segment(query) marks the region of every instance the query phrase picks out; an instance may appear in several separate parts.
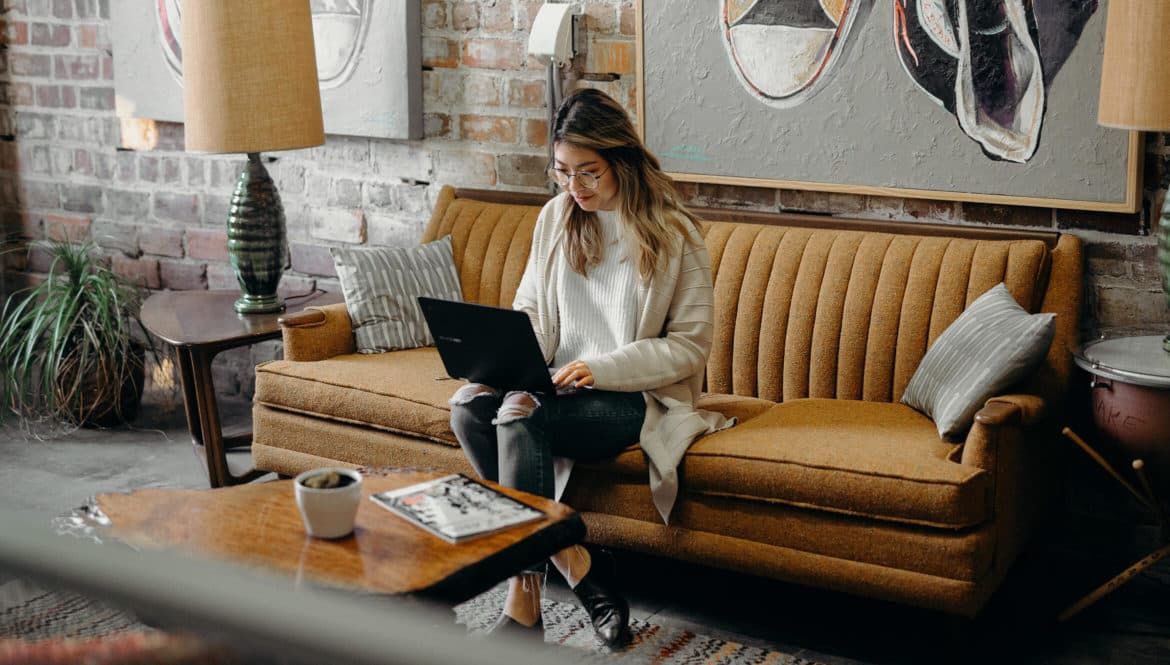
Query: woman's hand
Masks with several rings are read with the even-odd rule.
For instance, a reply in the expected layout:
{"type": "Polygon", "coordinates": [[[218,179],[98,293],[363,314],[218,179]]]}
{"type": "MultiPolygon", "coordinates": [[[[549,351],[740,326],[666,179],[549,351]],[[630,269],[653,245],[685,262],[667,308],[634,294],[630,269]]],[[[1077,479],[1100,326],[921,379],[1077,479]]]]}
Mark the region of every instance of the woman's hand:
{"type": "Polygon", "coordinates": [[[588,366],[581,360],[575,360],[559,369],[552,377],[552,381],[555,386],[562,388],[571,386],[578,388],[588,387],[594,385],[594,378],[592,373],[588,366]]]}

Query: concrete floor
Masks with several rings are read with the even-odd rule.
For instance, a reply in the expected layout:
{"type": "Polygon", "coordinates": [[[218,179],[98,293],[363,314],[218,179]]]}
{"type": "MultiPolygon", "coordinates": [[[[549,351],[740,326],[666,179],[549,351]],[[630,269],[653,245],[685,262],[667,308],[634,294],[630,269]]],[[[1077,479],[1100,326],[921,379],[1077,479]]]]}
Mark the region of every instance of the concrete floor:
{"type": "MultiPolygon", "coordinates": [[[[834,665],[922,662],[1015,662],[1064,664],[1097,663],[1170,663],[1170,575],[1165,562],[1065,625],[1052,620],[1059,609],[1146,552],[1135,546],[1100,557],[1098,543],[1050,542],[1019,562],[1004,588],[979,621],[959,620],[933,613],[689,565],[633,553],[617,553],[622,582],[628,590],[634,617],[759,647],[772,648],[813,661],[834,665]]],[[[48,518],[80,505],[95,494],[149,487],[206,488],[206,474],[188,436],[180,400],[173,392],[147,394],[142,415],[134,426],[104,431],[82,430],[53,440],[35,440],[12,428],[0,429],[0,505],[8,509],[31,511],[48,518]]],[[[251,405],[238,399],[221,401],[227,430],[248,428],[251,405]]],[[[570,601],[571,593],[561,584],[550,582],[550,597],[570,601]]],[[[233,453],[232,466],[247,467],[248,453],[233,453]]]]}
{"type": "MultiPolygon", "coordinates": [[[[196,488],[207,487],[207,475],[188,434],[180,400],[173,395],[155,392],[147,395],[140,417],[131,425],[109,430],[80,429],[63,436],[49,436],[41,441],[12,426],[0,430],[0,498],[6,508],[44,513],[52,515],[83,503],[95,494],[153,487],[196,488]]],[[[250,405],[240,400],[224,400],[224,421],[228,427],[246,425],[250,405]]],[[[239,463],[247,464],[246,454],[233,454],[239,463]]]]}

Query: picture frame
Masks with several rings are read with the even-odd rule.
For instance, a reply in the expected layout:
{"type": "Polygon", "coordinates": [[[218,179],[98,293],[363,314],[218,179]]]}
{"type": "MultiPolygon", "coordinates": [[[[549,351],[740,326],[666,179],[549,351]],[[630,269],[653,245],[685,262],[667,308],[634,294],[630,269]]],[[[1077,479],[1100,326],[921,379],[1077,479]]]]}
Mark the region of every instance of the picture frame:
{"type": "Polygon", "coordinates": [[[642,139],[676,181],[867,195],[1128,213],[1140,209],[1143,154],[1142,132],[1111,129],[1095,124],[1106,4],[1078,0],[1004,1],[1004,13],[992,27],[979,28],[979,16],[948,17],[946,0],[807,0],[635,0],[637,125],[642,139]],[[979,80],[975,72],[995,71],[994,48],[979,49],[981,39],[998,28],[1001,42],[1013,47],[1012,94],[994,94],[996,79],[979,80]],[[839,14],[818,27],[791,7],[837,8],[839,14]],[[1020,62],[1034,62],[1030,77],[1020,75],[1020,62]]]}

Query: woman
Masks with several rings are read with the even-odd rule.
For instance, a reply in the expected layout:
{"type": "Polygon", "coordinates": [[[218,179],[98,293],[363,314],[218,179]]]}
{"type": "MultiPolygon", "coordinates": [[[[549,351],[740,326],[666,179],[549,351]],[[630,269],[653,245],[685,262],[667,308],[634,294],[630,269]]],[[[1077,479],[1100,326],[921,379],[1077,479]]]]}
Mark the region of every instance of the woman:
{"type": "MultiPolygon", "coordinates": [[[[711,266],[695,219],[676,198],[671,181],[641,142],[623,108],[600,90],[582,89],[566,99],[556,113],[553,128],[554,161],[548,175],[566,190],[544,206],[536,225],[529,259],[512,307],[528,314],[558,390],[556,395],[504,394],[490,386],[469,383],[452,397],[451,426],[476,471],[484,478],[545,497],[560,496],[573,460],[606,460],[638,441],[649,459],[652,497],[665,522],[677,492],[676,466],[695,437],[732,424],[721,416],[693,409],[700,391],[713,328],[711,266]]],[[[588,550],[576,545],[554,555],[551,559],[588,611],[597,636],[612,647],[628,640],[628,605],[596,567],[588,550]]],[[[540,594],[543,572],[535,568],[511,579],[503,613],[494,630],[541,629],[540,594]]]]}

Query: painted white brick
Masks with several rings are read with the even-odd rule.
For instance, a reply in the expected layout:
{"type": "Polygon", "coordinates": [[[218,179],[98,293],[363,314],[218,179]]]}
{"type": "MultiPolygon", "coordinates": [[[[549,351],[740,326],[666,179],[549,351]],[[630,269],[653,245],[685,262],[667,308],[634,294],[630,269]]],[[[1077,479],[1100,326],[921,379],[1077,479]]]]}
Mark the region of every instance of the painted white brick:
{"type": "Polygon", "coordinates": [[[456,70],[446,69],[435,69],[423,72],[423,84],[424,107],[429,110],[449,106],[455,103],[461,95],[462,76],[456,70]]]}
{"type": "Polygon", "coordinates": [[[293,151],[289,155],[304,156],[319,166],[326,167],[336,167],[353,170],[365,168],[369,163],[371,151],[371,142],[370,138],[332,135],[327,135],[325,144],[306,151],[293,151]]]}
{"type": "Polygon", "coordinates": [[[361,210],[343,209],[320,209],[311,211],[311,236],[317,239],[343,243],[360,244],[365,242],[366,232],[365,215],[361,210]]]}
{"type": "Polygon", "coordinates": [[[451,184],[457,186],[475,186],[484,187],[491,186],[496,183],[495,160],[494,156],[486,153],[478,153],[463,151],[444,151],[436,155],[436,161],[435,178],[441,183],[451,184]]]}
{"type": "Polygon", "coordinates": [[[305,191],[306,185],[305,168],[303,164],[282,160],[268,166],[268,170],[281,197],[299,195],[305,191]]]}
{"type": "Polygon", "coordinates": [[[206,275],[208,290],[223,290],[238,289],[239,286],[232,267],[229,263],[208,263],[206,275]]]}
{"type": "Polygon", "coordinates": [[[410,214],[423,216],[429,218],[430,211],[433,210],[433,204],[428,197],[428,188],[424,186],[408,185],[401,185],[397,187],[397,199],[401,210],[406,213],[410,214]]]}
{"type": "Polygon", "coordinates": [[[379,208],[386,212],[398,212],[413,216],[429,217],[430,212],[433,208],[427,198],[427,186],[398,183],[368,183],[366,187],[366,206],[379,208]]]}
{"type": "Polygon", "coordinates": [[[387,141],[380,141],[373,144],[372,156],[375,172],[381,175],[393,176],[405,180],[429,182],[435,178],[435,159],[431,150],[415,142],[387,141]]]}
{"type": "Polygon", "coordinates": [[[439,195],[442,189],[443,184],[436,182],[430,184],[426,189],[425,195],[427,208],[429,210],[433,210],[438,201],[439,195]]]}
{"type": "Polygon", "coordinates": [[[367,222],[368,237],[370,246],[387,246],[408,247],[418,245],[428,220],[419,217],[393,214],[369,214],[367,222]]]}

